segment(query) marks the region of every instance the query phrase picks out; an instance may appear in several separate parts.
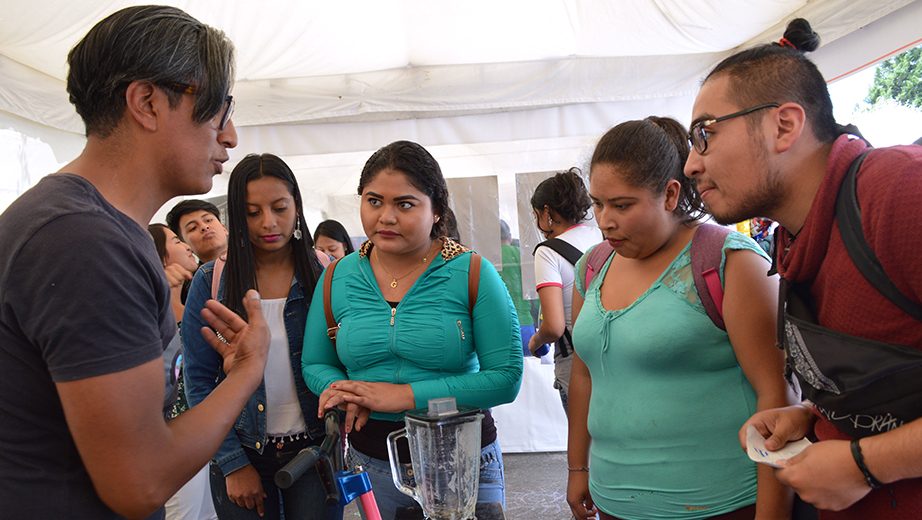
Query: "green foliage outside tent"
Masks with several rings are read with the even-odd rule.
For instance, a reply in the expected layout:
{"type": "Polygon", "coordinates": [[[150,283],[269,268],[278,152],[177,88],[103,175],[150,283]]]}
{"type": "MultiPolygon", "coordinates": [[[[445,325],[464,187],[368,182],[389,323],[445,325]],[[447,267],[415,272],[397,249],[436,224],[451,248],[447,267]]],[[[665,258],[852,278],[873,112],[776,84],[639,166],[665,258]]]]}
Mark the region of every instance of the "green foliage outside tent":
{"type": "Polygon", "coordinates": [[[922,47],[916,47],[880,63],[875,71],[873,83],[869,86],[869,92],[865,101],[873,106],[881,102],[892,99],[902,105],[922,109],[922,47]]]}

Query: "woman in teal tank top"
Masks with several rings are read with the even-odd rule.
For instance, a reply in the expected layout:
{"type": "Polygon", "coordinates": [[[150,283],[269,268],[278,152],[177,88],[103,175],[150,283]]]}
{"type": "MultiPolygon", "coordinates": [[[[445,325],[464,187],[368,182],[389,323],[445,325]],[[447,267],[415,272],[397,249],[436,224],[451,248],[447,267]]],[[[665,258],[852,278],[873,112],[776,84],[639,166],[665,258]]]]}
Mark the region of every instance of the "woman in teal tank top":
{"type": "Polygon", "coordinates": [[[586,287],[586,256],[578,263],[573,304],[575,351],[570,386],[568,501],[575,516],[583,520],[597,512],[602,520],[790,518],[792,492],[777,482],[768,466],[757,467],[739,447],[739,429],[755,411],[794,404],[795,397],[783,377],[783,355],[774,345],[777,278],[766,276],[770,261],[750,238],[732,232],[723,243],[719,273],[724,287],[723,311],[726,333],[712,323],[697,295],[689,255],[690,244],[705,213],[701,197],[682,171],[689,152],[686,130],[673,119],[653,117],[616,126],[600,139],[591,160],[590,191],[598,224],[615,252],[586,287]]]}

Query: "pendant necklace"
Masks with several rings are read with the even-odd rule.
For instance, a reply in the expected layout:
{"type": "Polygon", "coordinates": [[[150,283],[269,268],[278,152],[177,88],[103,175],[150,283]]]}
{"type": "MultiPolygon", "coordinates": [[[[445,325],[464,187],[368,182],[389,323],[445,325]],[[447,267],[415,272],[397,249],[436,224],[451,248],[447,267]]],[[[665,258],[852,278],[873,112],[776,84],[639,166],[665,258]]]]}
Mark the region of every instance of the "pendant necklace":
{"type": "Polygon", "coordinates": [[[429,254],[430,254],[432,250],[430,246],[430,249],[420,263],[407,273],[399,277],[395,277],[390,273],[388,272],[386,268],[380,260],[380,258],[377,253],[376,247],[373,251],[375,257],[381,267],[385,272],[387,276],[393,278],[389,285],[393,288],[396,288],[398,285],[398,281],[408,276],[417,270],[421,266],[427,262],[429,254]]]}

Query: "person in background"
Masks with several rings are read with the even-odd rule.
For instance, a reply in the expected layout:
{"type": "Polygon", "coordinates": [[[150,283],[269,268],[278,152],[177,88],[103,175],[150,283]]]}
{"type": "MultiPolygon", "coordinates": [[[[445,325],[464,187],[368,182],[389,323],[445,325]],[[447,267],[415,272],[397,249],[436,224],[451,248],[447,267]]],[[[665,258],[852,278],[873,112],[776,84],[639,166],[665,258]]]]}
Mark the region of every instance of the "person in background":
{"type": "Polygon", "coordinates": [[[598,229],[582,224],[593,205],[577,168],[571,168],[541,182],[536,188],[531,200],[536,225],[547,240],[558,239],[575,249],[575,256],[568,259],[556,249],[542,244],[535,248],[535,266],[536,286],[543,318],[536,332],[529,340],[529,350],[533,355],[544,344],[555,342],[555,379],[554,386],[559,392],[564,411],[568,410],[568,391],[573,347],[569,337],[572,330],[571,311],[574,277],[573,262],[587,249],[600,241],[601,236],[598,229]]]}
{"type": "MultiPolygon", "coordinates": [[[[404,427],[405,411],[427,407],[430,398],[454,397],[458,405],[483,408],[478,502],[504,502],[505,494],[502,457],[489,407],[513,401],[518,391],[522,374],[520,329],[509,294],[491,263],[482,260],[476,298],[472,309],[469,305],[469,273],[472,260],[471,251],[445,236],[454,221],[447,186],[437,161],[419,144],[399,140],[376,151],[365,164],[360,177],[361,218],[365,234],[369,237],[356,254],[347,255],[327,270],[334,268],[329,303],[335,322],[339,324],[334,343],[328,335],[323,284],[318,285],[307,321],[302,362],[304,377],[312,391],[321,395],[317,415],[333,407],[344,408],[348,439],[347,466],[361,465],[367,470],[383,519],[392,520],[400,507],[413,507],[416,501],[397,490],[393,483],[386,445],[387,435],[404,427]]],[[[403,481],[413,481],[408,448],[401,442],[398,449],[403,481]]]]}
{"type": "Polygon", "coordinates": [[[530,338],[535,332],[534,322],[531,313],[531,301],[525,300],[523,296],[520,262],[520,251],[519,247],[512,245],[513,241],[511,231],[507,222],[500,220],[501,238],[502,269],[498,272],[509,292],[515,306],[520,325],[523,353],[528,353],[528,346],[530,338]]]}
{"type": "Polygon", "coordinates": [[[760,45],[725,58],[706,78],[694,104],[690,138],[693,145],[684,172],[696,181],[700,195],[718,222],[731,222],[753,217],[768,217],[780,223],[775,236],[776,265],[785,295],[783,342],[789,352],[789,364],[813,402],[755,414],[740,432],[754,424],[772,451],[813,432],[819,440],[774,472],[780,481],[791,485],[801,498],[818,506],[821,519],[922,519],[922,402],[921,376],[912,372],[922,358],[922,323],[880,292],[858,268],[845,246],[844,231],[861,233],[879,262],[881,272],[909,302],[919,305],[922,293],[922,271],[917,267],[922,253],[922,236],[917,232],[922,196],[922,147],[901,146],[873,149],[835,121],[826,82],[816,65],[803,54],[818,48],[819,38],[805,19],[795,19],[789,24],[780,43],[760,45]],[[856,184],[843,193],[856,195],[861,212],[851,225],[835,216],[839,191],[853,162],[869,151],[856,174],[856,184]],[[900,366],[909,383],[893,383],[887,366],[900,366]],[[798,319],[818,335],[807,341],[794,320],[798,319]],[[829,339],[829,350],[819,349],[812,339],[829,339]],[[793,300],[802,300],[812,312],[800,312],[793,300]],[[861,355],[874,352],[873,359],[861,359],[861,355]]]}
{"type": "MultiPolygon", "coordinates": [[[[199,265],[189,245],[181,241],[170,228],[162,224],[150,224],[148,228],[165,271],[171,290],[171,302],[175,316],[181,320],[184,306],[180,300],[180,292],[184,282],[191,279],[199,265]]],[[[166,520],[213,520],[217,518],[211,497],[207,463],[198,473],[168,500],[165,506],[166,512],[166,520]]],[[[181,359],[181,341],[177,333],[164,355],[169,372],[168,377],[172,385],[175,380],[176,390],[175,400],[167,413],[167,420],[173,419],[188,409],[182,378],[181,359]],[[174,349],[173,344],[178,342],[179,346],[174,349]]]]}
{"type": "Polygon", "coordinates": [[[288,489],[280,489],[275,485],[274,474],[306,447],[322,444],[325,433],[323,421],[317,417],[318,399],[307,388],[301,376],[300,364],[305,320],[320,269],[304,219],[301,196],[294,174],[283,160],[271,154],[250,155],[244,158],[231,173],[228,190],[228,209],[231,243],[219,280],[214,280],[215,261],[208,263],[198,270],[191,287],[182,324],[184,355],[184,374],[188,400],[193,410],[214,391],[224,377],[215,353],[194,332],[205,326],[199,312],[213,295],[214,283],[218,283],[217,298],[245,318],[248,313],[236,301],[250,289],[257,289],[262,297],[262,312],[271,332],[271,342],[263,381],[251,395],[233,430],[229,432],[211,464],[211,486],[215,509],[222,520],[257,518],[280,519],[283,508],[286,520],[321,519],[338,519],[342,517],[342,507],[328,508],[325,503],[326,494],[317,471],[309,470],[288,489]]]}
{"type": "Polygon", "coordinates": [[[783,375],[783,355],[774,344],[777,279],[766,277],[768,257],[751,239],[737,232],[717,235],[706,247],[719,248],[719,275],[722,288],[723,331],[706,312],[695,283],[690,247],[697,234],[723,231],[700,223],[704,208],[692,182],[681,171],[688,155],[687,132],[675,119],[650,117],[617,125],[601,138],[591,158],[590,191],[597,223],[614,252],[585,286],[589,252],[578,263],[573,305],[575,354],[571,378],[568,450],[569,477],[567,499],[575,516],[582,520],[596,512],[602,520],[701,519],[741,520],[790,518],[793,493],[774,478],[769,466],[755,464],[738,446],[737,431],[752,413],[797,402],[783,375]]]}
{"type": "MultiPolygon", "coordinates": [[[[181,324],[184,306],[180,299],[180,292],[185,282],[190,281],[198,266],[197,262],[188,245],[179,240],[168,227],[162,224],[152,224],[148,226],[148,231],[153,239],[155,248],[163,266],[170,289],[170,300],[174,315],[177,319],[177,327],[181,324]]],[[[164,352],[164,360],[166,384],[166,395],[164,405],[164,412],[167,419],[173,419],[187,409],[181,378],[181,363],[182,357],[181,340],[178,333],[172,339],[164,352]]]]}
{"type": "Polygon", "coordinates": [[[355,251],[348,233],[342,224],[335,220],[325,220],[319,224],[315,230],[313,237],[316,249],[330,256],[335,260],[355,251]]]}
{"type": "Polygon", "coordinates": [[[220,210],[213,204],[204,200],[188,199],[177,203],[166,216],[166,221],[171,230],[184,242],[190,245],[194,254],[198,257],[200,265],[215,260],[227,250],[227,242],[228,234],[227,230],[220,220],[220,210]]]}
{"type": "Polygon", "coordinates": [[[86,127],[86,144],[79,157],[20,196],[0,216],[0,374],[0,512],[20,518],[71,519],[163,518],[163,504],[208,461],[259,383],[265,366],[269,332],[261,318],[258,295],[251,291],[244,304],[254,315],[249,324],[213,301],[204,314],[210,328],[192,333],[207,340],[228,376],[198,408],[166,423],[163,416],[164,350],[177,331],[167,279],[146,226],[160,207],[173,197],[207,192],[238,139],[232,117],[233,44],[223,34],[172,6],[132,6],[120,10],[99,21],[68,53],[67,91],[86,127]],[[216,339],[215,329],[230,343],[216,339]]]}
{"type": "Polygon", "coordinates": [[[171,303],[175,316],[181,322],[184,306],[180,294],[183,283],[187,280],[191,280],[198,267],[198,263],[189,245],[184,242],[168,227],[162,224],[152,224],[147,227],[154,241],[155,247],[165,270],[166,275],[171,288],[171,303]]]}
{"type": "MultiPolygon", "coordinates": [[[[192,251],[198,258],[198,265],[215,260],[227,250],[227,230],[221,222],[219,209],[213,204],[204,200],[188,199],[177,203],[166,216],[167,225],[175,235],[191,247],[192,251]]],[[[180,293],[180,300],[184,305],[191,282],[191,278],[183,283],[180,293]]]]}

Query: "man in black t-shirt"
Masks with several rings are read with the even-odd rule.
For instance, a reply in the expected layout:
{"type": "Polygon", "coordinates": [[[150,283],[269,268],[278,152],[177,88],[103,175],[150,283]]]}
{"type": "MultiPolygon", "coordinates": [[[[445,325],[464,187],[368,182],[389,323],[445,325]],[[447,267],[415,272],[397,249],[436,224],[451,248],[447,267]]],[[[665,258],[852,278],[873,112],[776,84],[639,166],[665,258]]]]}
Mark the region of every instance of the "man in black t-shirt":
{"type": "Polygon", "coordinates": [[[227,379],[200,405],[167,424],[163,418],[163,350],[176,331],[165,275],[146,227],[156,210],[174,196],[207,192],[238,138],[230,118],[234,104],[229,94],[233,68],[233,46],[223,33],[203,24],[177,8],[161,6],[128,7],[102,20],[70,51],[67,89],[86,126],[87,142],[81,156],[22,195],[0,217],[0,339],[0,517],[43,519],[163,517],[162,505],[211,458],[263,377],[269,336],[254,290],[245,299],[250,325],[214,301],[202,315],[230,344],[220,342],[211,330],[202,333],[223,356],[227,379]]]}

